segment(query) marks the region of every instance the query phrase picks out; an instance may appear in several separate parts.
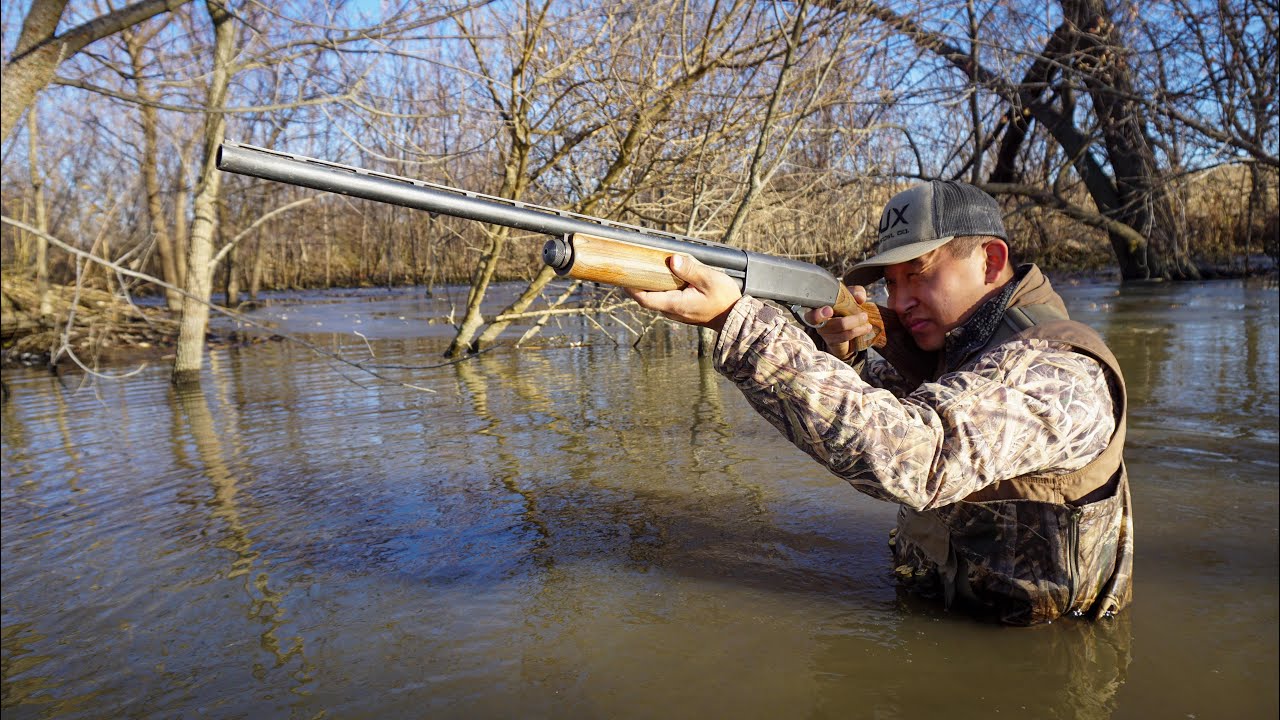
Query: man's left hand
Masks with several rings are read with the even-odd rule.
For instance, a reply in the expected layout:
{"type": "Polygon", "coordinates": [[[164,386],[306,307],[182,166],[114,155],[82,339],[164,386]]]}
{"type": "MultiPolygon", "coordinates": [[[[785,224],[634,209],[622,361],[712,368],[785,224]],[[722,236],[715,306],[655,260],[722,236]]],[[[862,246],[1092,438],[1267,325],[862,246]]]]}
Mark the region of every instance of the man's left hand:
{"type": "Polygon", "coordinates": [[[718,331],[722,328],[729,313],[742,295],[735,281],[723,272],[708,266],[687,255],[675,254],[668,258],[667,264],[673,275],[687,284],[680,290],[661,291],[625,290],[642,307],[659,312],[669,319],[688,324],[703,326],[718,331]]]}

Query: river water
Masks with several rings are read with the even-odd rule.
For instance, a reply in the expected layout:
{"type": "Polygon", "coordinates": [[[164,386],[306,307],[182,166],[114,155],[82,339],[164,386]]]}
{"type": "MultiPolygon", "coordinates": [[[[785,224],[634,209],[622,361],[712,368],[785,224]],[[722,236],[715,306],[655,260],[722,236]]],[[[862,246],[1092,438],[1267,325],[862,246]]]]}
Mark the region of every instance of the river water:
{"type": "Polygon", "coordinates": [[[191,717],[922,718],[1276,718],[1278,705],[1278,294],[1274,280],[1130,287],[1092,282],[1061,287],[1074,315],[1102,331],[1126,370],[1132,400],[1128,451],[1138,529],[1134,604],[1115,621],[1013,629],[980,624],[897,593],[885,544],[896,508],[858,494],[789,445],[696,355],[691,332],[658,326],[633,351],[628,327],[607,319],[557,322],[522,348],[502,347],[463,363],[440,365],[451,330],[420,320],[462,305],[459,297],[380,291],[279,297],[256,315],[347,359],[376,365],[382,380],[294,343],[270,341],[212,351],[199,391],[175,392],[161,362],[119,381],[7,368],[3,421],[3,706],[5,718],[191,717]]]}

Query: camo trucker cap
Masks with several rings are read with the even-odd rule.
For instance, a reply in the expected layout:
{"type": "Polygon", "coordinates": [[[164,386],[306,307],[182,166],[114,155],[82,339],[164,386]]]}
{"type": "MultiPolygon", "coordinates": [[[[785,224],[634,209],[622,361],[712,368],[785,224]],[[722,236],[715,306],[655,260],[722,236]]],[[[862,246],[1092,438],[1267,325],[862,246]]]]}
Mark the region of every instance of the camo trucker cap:
{"type": "Polygon", "coordinates": [[[878,226],[879,236],[876,254],[854,266],[844,277],[845,285],[867,285],[881,278],[886,266],[911,261],[944,245],[956,237],[983,235],[1008,240],[999,205],[990,195],[975,186],[960,182],[934,180],[913,187],[894,196],[886,205],[878,226]]]}

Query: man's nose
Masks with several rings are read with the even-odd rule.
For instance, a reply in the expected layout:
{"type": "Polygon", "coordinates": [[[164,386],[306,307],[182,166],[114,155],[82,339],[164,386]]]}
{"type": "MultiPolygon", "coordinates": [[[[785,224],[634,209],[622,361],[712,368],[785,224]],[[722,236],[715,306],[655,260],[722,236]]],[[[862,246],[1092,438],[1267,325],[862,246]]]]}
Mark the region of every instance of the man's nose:
{"type": "Polygon", "coordinates": [[[902,292],[890,292],[888,300],[889,306],[895,313],[900,315],[904,314],[915,306],[916,302],[914,298],[910,293],[902,292]]]}

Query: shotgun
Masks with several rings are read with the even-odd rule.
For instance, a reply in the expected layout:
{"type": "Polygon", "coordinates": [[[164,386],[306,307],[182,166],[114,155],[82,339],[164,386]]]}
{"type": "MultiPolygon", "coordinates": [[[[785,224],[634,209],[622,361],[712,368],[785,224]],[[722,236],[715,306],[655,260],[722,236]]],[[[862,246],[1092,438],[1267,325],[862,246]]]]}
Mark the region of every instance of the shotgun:
{"type": "Polygon", "coordinates": [[[865,311],[875,331],[854,341],[858,350],[885,345],[883,322],[877,307],[872,302],[859,305],[841,282],[821,266],[792,259],[747,251],[728,245],[468,191],[225,140],[218,149],[216,163],[219,170],[451,216],[553,236],[543,247],[542,258],[560,276],[642,290],[672,290],[684,285],[668,271],[667,260],[674,252],[688,255],[735,278],[744,294],[790,306],[798,315],[801,308],[832,307],[837,317],[865,311]]]}

